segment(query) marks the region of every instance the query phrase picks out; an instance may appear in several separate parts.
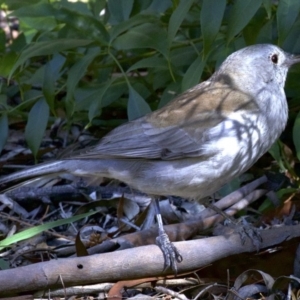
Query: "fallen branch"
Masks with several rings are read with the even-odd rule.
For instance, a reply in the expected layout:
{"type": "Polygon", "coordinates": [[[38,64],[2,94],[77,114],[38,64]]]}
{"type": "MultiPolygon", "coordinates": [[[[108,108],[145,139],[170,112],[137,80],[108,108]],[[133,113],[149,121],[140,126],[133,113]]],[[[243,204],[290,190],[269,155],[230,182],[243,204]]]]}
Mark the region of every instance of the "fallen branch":
{"type": "MultiPolygon", "coordinates": [[[[164,263],[163,256],[159,248],[155,245],[151,245],[109,253],[100,254],[83,257],[78,257],[54,260],[47,262],[39,263],[14,269],[0,271],[0,296],[28,291],[44,290],[71,286],[105,282],[112,282],[124,280],[171,274],[171,271],[163,273],[164,263]]],[[[249,239],[242,246],[239,234],[234,234],[227,236],[220,236],[203,239],[174,243],[183,256],[184,260],[178,265],[179,273],[191,271],[212,263],[216,260],[238,253],[249,252],[255,251],[255,247],[249,239]]],[[[284,226],[261,231],[262,243],[262,248],[274,246],[284,241],[300,236],[300,225],[284,226]]]]}

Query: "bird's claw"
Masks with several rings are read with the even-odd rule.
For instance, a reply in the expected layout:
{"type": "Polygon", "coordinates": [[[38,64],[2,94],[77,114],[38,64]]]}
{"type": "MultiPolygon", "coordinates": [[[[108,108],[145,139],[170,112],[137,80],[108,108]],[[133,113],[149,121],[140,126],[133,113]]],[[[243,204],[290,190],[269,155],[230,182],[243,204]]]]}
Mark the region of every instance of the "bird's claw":
{"type": "Polygon", "coordinates": [[[177,267],[177,261],[178,263],[182,262],[183,258],[179,251],[178,250],[169,239],[168,235],[164,232],[159,234],[156,239],[156,243],[159,247],[163,253],[164,257],[164,271],[165,271],[169,268],[171,268],[173,272],[177,275],[178,268],[177,267]]]}
{"type": "Polygon", "coordinates": [[[253,225],[245,220],[245,218],[242,218],[242,222],[232,222],[230,221],[225,224],[231,227],[234,227],[234,229],[240,236],[242,244],[246,243],[245,242],[247,237],[251,240],[252,243],[255,247],[258,252],[260,248],[262,241],[262,237],[261,237],[259,229],[258,229],[253,225]]]}
{"type": "Polygon", "coordinates": [[[251,241],[252,243],[255,247],[258,252],[259,250],[262,242],[262,238],[260,234],[259,230],[252,225],[250,224],[246,224],[248,225],[243,224],[238,227],[237,232],[239,233],[241,240],[243,244],[245,243],[247,236],[251,241]]]}

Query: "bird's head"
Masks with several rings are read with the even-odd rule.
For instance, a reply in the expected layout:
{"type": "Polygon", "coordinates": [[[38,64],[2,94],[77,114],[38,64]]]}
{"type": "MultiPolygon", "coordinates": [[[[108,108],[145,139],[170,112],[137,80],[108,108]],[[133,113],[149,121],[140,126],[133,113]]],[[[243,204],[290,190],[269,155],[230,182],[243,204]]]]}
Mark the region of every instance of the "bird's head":
{"type": "Polygon", "coordinates": [[[263,87],[267,84],[274,84],[283,89],[286,79],[288,70],[292,65],[300,62],[300,56],[290,54],[284,51],[280,48],[274,45],[268,44],[258,44],[247,47],[235,52],[229,56],[227,58],[222,64],[214,77],[216,80],[220,80],[221,78],[226,79],[228,83],[244,90],[254,91],[263,87]]]}

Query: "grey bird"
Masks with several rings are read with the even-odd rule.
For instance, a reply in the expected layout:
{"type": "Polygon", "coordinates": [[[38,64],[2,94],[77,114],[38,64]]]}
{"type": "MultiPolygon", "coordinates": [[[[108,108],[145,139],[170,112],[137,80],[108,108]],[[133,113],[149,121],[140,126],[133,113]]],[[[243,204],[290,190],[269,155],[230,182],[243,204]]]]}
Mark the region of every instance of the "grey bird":
{"type": "MultiPolygon", "coordinates": [[[[229,56],[209,79],[184,92],[162,108],[118,127],[100,140],[98,144],[78,156],[39,165],[1,178],[0,184],[19,181],[35,177],[56,173],[70,173],[83,177],[105,177],[118,179],[131,187],[154,197],[171,195],[200,200],[214,193],[225,184],[251,167],[272,145],[279,137],[286,125],[288,117],[288,108],[284,88],[289,67],[300,61],[300,57],[285,52],[277,46],[268,44],[260,44],[247,47],[235,52],[229,56]]],[[[176,269],[174,258],[180,262],[182,257],[161,230],[157,241],[164,253],[166,265],[176,269]]]]}

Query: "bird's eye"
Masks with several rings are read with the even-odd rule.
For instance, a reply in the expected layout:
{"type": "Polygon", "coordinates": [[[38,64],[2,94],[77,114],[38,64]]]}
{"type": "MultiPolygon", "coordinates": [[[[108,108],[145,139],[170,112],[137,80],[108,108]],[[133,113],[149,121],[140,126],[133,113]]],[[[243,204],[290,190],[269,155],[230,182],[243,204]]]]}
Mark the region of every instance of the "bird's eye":
{"type": "Polygon", "coordinates": [[[278,62],[278,55],[277,54],[273,54],[271,57],[271,61],[275,64],[279,63],[278,62]]]}

